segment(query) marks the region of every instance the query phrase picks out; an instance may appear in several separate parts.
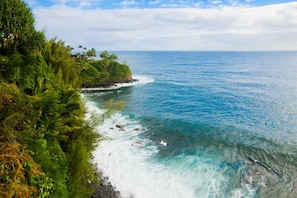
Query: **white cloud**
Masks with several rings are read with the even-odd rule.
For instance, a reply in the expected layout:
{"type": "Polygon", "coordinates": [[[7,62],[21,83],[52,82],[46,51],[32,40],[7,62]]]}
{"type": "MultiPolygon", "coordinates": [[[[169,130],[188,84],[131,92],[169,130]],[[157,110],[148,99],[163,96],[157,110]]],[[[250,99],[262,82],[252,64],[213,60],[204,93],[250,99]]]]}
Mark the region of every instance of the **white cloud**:
{"type": "Polygon", "coordinates": [[[153,1],[149,1],[149,5],[153,5],[161,3],[160,2],[160,0],[155,0],[153,1]]]}
{"type": "MultiPolygon", "coordinates": [[[[74,7],[87,8],[91,7],[97,3],[98,3],[98,0],[51,0],[51,1],[55,7],[60,6],[65,6],[70,5],[74,7]]],[[[40,5],[42,5],[41,1],[40,3],[39,1],[40,5]]],[[[25,0],[28,1],[33,1],[31,0],[25,0]]]]}
{"type": "Polygon", "coordinates": [[[84,1],[79,3],[79,7],[86,8],[91,7],[92,4],[89,2],[84,1]]]}
{"type": "Polygon", "coordinates": [[[209,0],[210,3],[213,4],[217,5],[218,4],[222,4],[222,1],[220,0],[209,0]]]}
{"type": "Polygon", "coordinates": [[[251,8],[242,8],[228,7],[201,9],[202,8],[148,9],[90,10],[85,10],[77,8],[64,7],[38,8],[34,10],[38,29],[45,28],[46,34],[50,37],[56,36],[64,41],[68,44],[74,47],[81,45],[85,46],[89,48],[93,47],[99,50],[297,50],[297,3],[291,3],[259,7],[251,8]]]}
{"type": "Polygon", "coordinates": [[[119,4],[122,5],[120,6],[126,7],[138,5],[138,4],[139,3],[134,0],[125,0],[119,4]]]}
{"type": "MultiPolygon", "coordinates": [[[[68,0],[52,0],[53,3],[58,4],[65,4],[70,1],[68,0]]],[[[75,0],[74,1],[75,3],[75,0]]]]}
{"type": "MultiPolygon", "coordinates": [[[[193,8],[200,7],[205,4],[204,3],[203,1],[184,0],[177,0],[161,1],[164,2],[165,3],[161,3],[162,2],[158,0],[154,1],[161,4],[160,5],[160,7],[165,8],[193,8]]],[[[152,6],[152,3],[151,4],[152,6]]]]}

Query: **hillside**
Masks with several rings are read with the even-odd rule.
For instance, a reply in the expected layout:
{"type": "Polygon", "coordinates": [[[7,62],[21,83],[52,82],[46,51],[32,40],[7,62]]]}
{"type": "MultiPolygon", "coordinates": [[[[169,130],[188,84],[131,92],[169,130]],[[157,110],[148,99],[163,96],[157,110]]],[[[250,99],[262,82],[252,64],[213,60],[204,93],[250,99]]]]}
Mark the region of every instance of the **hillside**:
{"type": "Polygon", "coordinates": [[[131,72],[128,66],[116,62],[115,55],[104,52],[102,59],[97,61],[71,56],[72,48],[65,45],[63,41],[55,39],[47,40],[43,32],[35,30],[33,13],[22,0],[2,0],[0,4],[1,21],[0,26],[0,197],[57,197],[64,198],[71,197],[76,198],[87,197],[94,191],[93,187],[98,184],[98,177],[95,173],[96,169],[91,162],[92,152],[100,137],[94,129],[97,120],[85,121],[86,112],[80,91],[82,84],[90,85],[112,81],[120,81],[131,79],[131,72]]]}

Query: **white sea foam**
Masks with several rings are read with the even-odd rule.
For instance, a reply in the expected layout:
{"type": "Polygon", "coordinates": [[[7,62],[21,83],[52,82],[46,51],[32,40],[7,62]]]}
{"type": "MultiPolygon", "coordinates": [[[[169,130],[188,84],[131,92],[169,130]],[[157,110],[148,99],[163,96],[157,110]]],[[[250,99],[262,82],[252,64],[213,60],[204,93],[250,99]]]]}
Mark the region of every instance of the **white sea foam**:
{"type": "Polygon", "coordinates": [[[127,87],[136,85],[140,85],[149,83],[154,82],[154,79],[146,76],[134,76],[133,79],[137,80],[132,82],[126,83],[116,83],[115,86],[110,87],[106,88],[82,88],[82,90],[91,90],[89,91],[96,90],[107,90],[118,89],[123,87],[127,87]]]}
{"type": "MultiPolygon", "coordinates": [[[[138,135],[148,130],[138,122],[120,114],[116,113],[112,118],[106,120],[102,125],[98,126],[98,130],[104,137],[97,149],[93,152],[94,158],[94,163],[96,163],[103,176],[108,177],[112,185],[120,192],[122,197],[148,198],[155,197],[175,198],[185,197],[189,198],[193,197],[217,197],[221,192],[226,179],[218,170],[216,166],[195,155],[184,155],[182,154],[171,159],[156,159],[159,149],[166,149],[160,146],[160,142],[156,142],[142,138],[138,135]]],[[[95,111],[99,113],[103,113],[91,102],[86,103],[89,110],[95,111]]],[[[167,145],[170,146],[170,141],[167,145]]]]}

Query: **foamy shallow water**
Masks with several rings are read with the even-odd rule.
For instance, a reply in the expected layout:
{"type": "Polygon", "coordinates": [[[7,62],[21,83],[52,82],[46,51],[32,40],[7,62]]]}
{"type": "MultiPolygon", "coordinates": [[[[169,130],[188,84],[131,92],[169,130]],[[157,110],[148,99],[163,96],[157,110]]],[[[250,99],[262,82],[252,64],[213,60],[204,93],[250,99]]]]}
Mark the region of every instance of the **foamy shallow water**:
{"type": "MultiPolygon", "coordinates": [[[[154,157],[161,149],[167,149],[158,142],[154,142],[150,140],[144,139],[138,136],[141,133],[145,132],[145,128],[135,121],[130,120],[126,117],[116,113],[112,118],[105,121],[103,125],[99,126],[98,130],[104,137],[99,146],[94,152],[94,163],[97,163],[99,170],[103,172],[103,176],[108,177],[112,185],[120,192],[123,197],[169,197],[174,198],[185,197],[197,197],[197,189],[201,195],[212,194],[219,194],[220,190],[220,183],[224,181],[224,177],[218,173],[210,164],[205,164],[202,160],[197,173],[204,179],[199,180],[192,174],[191,170],[184,169],[183,166],[188,167],[189,162],[200,159],[192,159],[186,156],[182,159],[177,159],[166,164],[157,161],[154,157]],[[124,131],[120,131],[116,126],[117,124],[124,125],[124,131]],[[194,176],[194,179],[189,178],[194,176]]],[[[91,104],[87,104],[90,109],[96,108],[91,104]]]]}
{"type": "MultiPolygon", "coordinates": [[[[188,197],[186,198],[203,197],[222,197],[226,190],[225,185],[229,179],[218,166],[219,162],[208,158],[204,156],[181,154],[171,158],[159,159],[157,156],[160,151],[165,150],[172,144],[166,140],[162,140],[167,143],[166,147],[159,143],[162,141],[155,141],[143,138],[140,134],[148,132],[147,128],[143,126],[136,120],[131,119],[127,116],[117,113],[108,119],[101,125],[97,127],[98,132],[104,137],[97,149],[93,152],[94,162],[102,173],[104,177],[107,177],[116,190],[120,191],[122,197],[149,198],[156,197],[173,198],[188,197]],[[123,125],[123,129],[116,126],[123,125]]],[[[241,188],[232,189],[231,193],[232,197],[251,197],[256,193],[252,186],[246,185],[241,188]]],[[[91,112],[95,112],[99,115],[103,113],[93,102],[86,102],[87,107],[91,112]]]]}

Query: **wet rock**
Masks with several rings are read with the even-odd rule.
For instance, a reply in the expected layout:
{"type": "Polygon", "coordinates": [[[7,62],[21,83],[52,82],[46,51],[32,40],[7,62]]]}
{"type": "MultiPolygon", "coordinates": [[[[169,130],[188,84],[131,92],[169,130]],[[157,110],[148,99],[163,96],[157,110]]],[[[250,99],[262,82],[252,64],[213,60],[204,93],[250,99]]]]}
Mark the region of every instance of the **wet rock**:
{"type": "Polygon", "coordinates": [[[123,129],[125,126],[123,125],[116,125],[117,128],[123,129]]]}
{"type": "Polygon", "coordinates": [[[96,187],[95,192],[89,197],[92,198],[119,198],[120,196],[120,194],[118,190],[117,192],[113,186],[112,186],[108,180],[108,178],[101,178],[100,183],[100,185],[96,187]]]}

